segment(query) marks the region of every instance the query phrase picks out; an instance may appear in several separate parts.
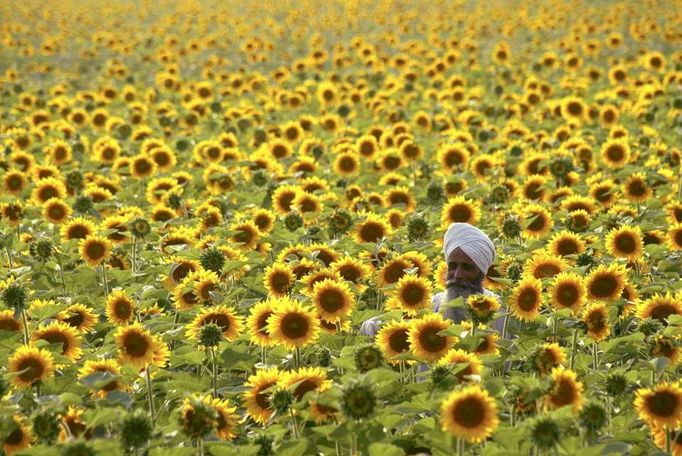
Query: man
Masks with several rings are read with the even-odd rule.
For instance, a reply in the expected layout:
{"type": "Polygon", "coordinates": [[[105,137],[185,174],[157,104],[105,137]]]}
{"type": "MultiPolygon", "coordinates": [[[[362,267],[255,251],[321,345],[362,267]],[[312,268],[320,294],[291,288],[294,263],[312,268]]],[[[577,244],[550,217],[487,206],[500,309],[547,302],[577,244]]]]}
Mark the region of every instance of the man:
{"type": "MultiPolygon", "coordinates": [[[[495,248],[489,237],[479,229],[467,223],[452,223],[445,234],[443,242],[443,253],[448,266],[446,276],[446,291],[435,294],[432,298],[433,310],[456,323],[467,319],[466,308],[445,307],[447,303],[459,297],[465,301],[470,295],[481,294],[499,297],[483,287],[483,281],[488,270],[495,258],[495,248]]],[[[375,317],[363,322],[359,333],[369,336],[375,336],[381,323],[380,317],[375,317]]],[[[504,318],[499,318],[493,322],[493,327],[502,334],[504,318]]]]}

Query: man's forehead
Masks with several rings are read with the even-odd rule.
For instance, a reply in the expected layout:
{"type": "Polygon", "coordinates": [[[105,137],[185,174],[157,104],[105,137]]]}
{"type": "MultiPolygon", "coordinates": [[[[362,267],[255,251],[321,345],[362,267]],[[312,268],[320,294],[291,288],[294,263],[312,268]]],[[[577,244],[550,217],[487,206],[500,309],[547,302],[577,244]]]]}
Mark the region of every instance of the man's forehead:
{"type": "Polygon", "coordinates": [[[460,248],[457,248],[452,251],[448,257],[448,262],[468,262],[475,266],[475,262],[460,248]]]}

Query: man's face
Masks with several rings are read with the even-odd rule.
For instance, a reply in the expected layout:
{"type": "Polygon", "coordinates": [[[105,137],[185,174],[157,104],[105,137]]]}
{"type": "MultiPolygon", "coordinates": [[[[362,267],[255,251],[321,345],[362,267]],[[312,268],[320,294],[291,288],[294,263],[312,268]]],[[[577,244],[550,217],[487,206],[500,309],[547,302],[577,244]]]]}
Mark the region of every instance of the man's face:
{"type": "Polygon", "coordinates": [[[450,255],[448,259],[448,269],[446,275],[446,300],[448,302],[460,297],[466,300],[469,296],[483,293],[483,288],[482,284],[484,276],[474,262],[460,248],[456,248],[450,255]]]}

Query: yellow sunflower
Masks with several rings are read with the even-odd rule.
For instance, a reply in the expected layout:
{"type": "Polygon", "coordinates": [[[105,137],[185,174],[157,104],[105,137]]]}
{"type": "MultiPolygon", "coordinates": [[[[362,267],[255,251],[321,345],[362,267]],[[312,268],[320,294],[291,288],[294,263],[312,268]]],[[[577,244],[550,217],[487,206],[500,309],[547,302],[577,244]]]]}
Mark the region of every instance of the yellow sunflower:
{"type": "Polygon", "coordinates": [[[108,295],[105,305],[105,312],[107,317],[110,322],[116,325],[125,325],[135,318],[136,306],[132,298],[127,293],[125,290],[116,290],[108,295]]]}
{"type": "Polygon", "coordinates": [[[114,334],[121,362],[125,364],[130,364],[141,370],[151,364],[157,365],[161,367],[164,367],[170,354],[166,345],[158,335],[152,335],[149,330],[136,322],[127,326],[119,326],[114,334]]]}
{"type": "Polygon", "coordinates": [[[423,309],[427,309],[431,307],[431,285],[428,279],[413,275],[404,275],[397,283],[395,288],[390,293],[390,297],[386,303],[386,307],[390,309],[399,309],[411,316],[415,316],[423,309]]]}
{"type": "Polygon", "coordinates": [[[637,316],[641,319],[652,318],[664,322],[671,315],[678,315],[682,316],[682,296],[678,293],[677,295],[673,295],[669,292],[667,292],[663,295],[657,293],[639,304],[637,310],[637,316]]]}
{"type": "Polygon", "coordinates": [[[582,382],[577,381],[576,373],[562,367],[557,367],[551,370],[551,388],[545,397],[545,404],[550,409],[556,409],[561,407],[571,405],[574,413],[579,412],[584,404],[583,390],[583,386],[582,382]]]}
{"type": "Polygon", "coordinates": [[[607,167],[613,169],[619,169],[625,166],[629,162],[631,154],[629,145],[625,139],[608,139],[601,147],[601,156],[602,160],[607,167]]]}
{"type": "Polygon", "coordinates": [[[585,286],[581,277],[574,273],[562,272],[554,277],[552,284],[549,289],[552,305],[559,309],[570,309],[574,316],[579,314],[583,307],[586,301],[587,291],[585,286]]]}
{"type": "Polygon", "coordinates": [[[431,313],[421,318],[412,321],[409,332],[409,342],[412,352],[419,358],[431,362],[436,362],[446,353],[457,340],[455,336],[444,336],[437,334],[445,330],[450,326],[450,322],[446,320],[438,313],[431,313]]]}
{"type": "Polygon", "coordinates": [[[29,426],[25,425],[21,417],[16,415],[13,418],[13,425],[10,425],[6,428],[7,434],[2,437],[2,452],[8,456],[12,456],[16,453],[31,447],[35,439],[29,426]]]}
{"type": "Polygon", "coordinates": [[[272,346],[275,342],[268,329],[268,320],[274,313],[277,302],[277,298],[271,298],[259,303],[252,307],[246,323],[251,342],[264,347],[272,346]]]}
{"type": "Polygon", "coordinates": [[[468,380],[465,376],[478,375],[481,373],[483,365],[480,359],[476,354],[467,352],[461,349],[450,349],[437,363],[438,366],[448,366],[460,364],[465,364],[464,368],[458,371],[455,375],[460,383],[465,382],[468,380]]]}
{"type": "Polygon", "coordinates": [[[84,217],[76,217],[63,224],[60,229],[60,233],[63,240],[80,239],[84,239],[94,234],[97,229],[96,225],[90,220],[84,217]]]}
{"type": "Polygon", "coordinates": [[[608,321],[608,312],[606,304],[600,302],[598,303],[593,303],[586,308],[584,313],[582,319],[587,328],[587,335],[594,341],[598,343],[606,338],[610,334],[610,329],[608,321]]]}
{"type": "Polygon", "coordinates": [[[385,237],[388,237],[392,232],[390,224],[380,216],[376,214],[371,213],[366,216],[365,220],[356,224],[353,230],[353,237],[357,243],[376,243],[385,237]]]}
{"type": "Polygon", "coordinates": [[[577,255],[581,254],[585,251],[586,245],[584,241],[579,234],[568,231],[558,231],[547,244],[547,250],[553,255],[564,257],[571,255],[577,255]]]}
{"type": "Polygon", "coordinates": [[[529,239],[537,239],[545,237],[551,230],[553,226],[553,221],[550,213],[547,209],[540,205],[531,203],[532,204],[525,204],[517,208],[520,215],[520,222],[523,229],[522,232],[522,236],[529,239]]]}
{"type": "Polygon", "coordinates": [[[287,295],[294,285],[294,274],[288,265],[280,263],[275,263],[265,269],[263,280],[264,287],[268,290],[269,294],[275,297],[282,297],[287,295]]]}
{"type": "Polygon", "coordinates": [[[317,310],[319,317],[328,322],[337,322],[342,320],[350,314],[355,306],[355,298],[348,285],[343,281],[337,281],[330,279],[326,279],[315,283],[312,293],[311,299],[317,310]]]}
{"type": "Polygon", "coordinates": [[[378,332],[376,336],[376,340],[378,345],[387,359],[392,362],[391,358],[410,351],[411,345],[409,339],[410,324],[406,321],[399,320],[397,321],[392,321],[384,325],[378,332]]]}
{"type": "Polygon", "coordinates": [[[480,217],[480,207],[479,203],[465,199],[463,196],[455,196],[457,197],[450,198],[443,207],[441,214],[441,227],[445,229],[452,223],[459,222],[463,223],[476,224],[480,217]]]}
{"type": "Polygon", "coordinates": [[[638,227],[633,227],[625,225],[619,228],[611,230],[607,235],[605,239],[606,247],[609,253],[615,257],[627,259],[629,261],[634,261],[641,257],[643,252],[643,243],[641,229],[638,227]]]}
{"type": "MultiPolygon", "coordinates": [[[[83,366],[78,370],[78,378],[81,382],[88,376],[100,373],[108,373],[114,376],[118,376],[120,373],[120,364],[114,359],[103,359],[99,360],[86,360],[83,366]]],[[[97,397],[105,397],[110,391],[118,391],[127,389],[126,384],[116,379],[112,379],[112,380],[90,391],[97,397]]]]}
{"type": "Polygon", "coordinates": [[[513,315],[524,321],[532,321],[538,316],[543,303],[542,284],[540,280],[531,276],[527,276],[522,279],[512,292],[509,303],[509,307],[513,315]]]}
{"type": "Polygon", "coordinates": [[[229,238],[240,250],[252,250],[258,244],[258,240],[260,237],[260,231],[257,225],[252,221],[247,221],[238,223],[231,225],[230,230],[235,233],[229,238]]]}
{"type": "Polygon", "coordinates": [[[306,308],[299,302],[290,299],[286,298],[278,298],[273,314],[268,320],[267,330],[275,341],[289,349],[299,348],[313,343],[319,335],[320,327],[319,320],[314,311],[306,308]]]}
{"type": "Polygon", "coordinates": [[[682,389],[678,383],[672,383],[664,382],[658,384],[651,388],[641,388],[636,391],[634,403],[635,408],[641,419],[651,426],[662,427],[666,426],[670,429],[676,428],[682,421],[682,389]]]}
{"type": "Polygon", "coordinates": [[[76,329],[63,322],[57,321],[47,324],[42,324],[38,329],[33,332],[31,339],[32,341],[43,340],[51,344],[61,344],[61,355],[67,357],[72,361],[76,361],[82,355],[81,342],[80,336],[76,329]]]}
{"type": "Polygon", "coordinates": [[[277,385],[282,380],[283,374],[276,368],[260,369],[255,375],[251,375],[248,380],[244,385],[248,390],[243,394],[244,405],[248,416],[252,418],[255,422],[262,425],[266,424],[274,412],[270,401],[269,394],[264,391],[277,385]]]}
{"type": "Polygon", "coordinates": [[[79,248],[80,254],[82,259],[92,266],[97,266],[110,257],[112,246],[111,242],[107,238],[96,235],[91,235],[79,241],[79,248]]]}
{"type": "Polygon", "coordinates": [[[52,376],[55,368],[52,354],[47,350],[26,345],[23,345],[17,349],[7,362],[7,371],[11,376],[10,381],[16,386],[22,388],[32,386],[35,382],[47,380],[52,376]]]}
{"type": "Polygon", "coordinates": [[[470,442],[479,442],[484,440],[492,434],[499,424],[497,403],[486,391],[476,384],[450,393],[441,405],[441,429],[456,437],[464,439],[470,442]]]}
{"type": "Polygon", "coordinates": [[[281,379],[281,385],[286,388],[293,388],[292,393],[295,400],[301,400],[307,392],[316,391],[322,392],[330,388],[332,383],[327,377],[326,371],[322,368],[318,367],[304,367],[295,371],[291,371],[284,374],[281,379]]]}
{"type": "Polygon", "coordinates": [[[608,267],[604,265],[600,265],[592,271],[586,279],[585,284],[589,299],[593,300],[610,301],[617,299],[621,294],[625,286],[625,280],[626,272],[623,267],[615,263],[611,263],[608,267]]]}

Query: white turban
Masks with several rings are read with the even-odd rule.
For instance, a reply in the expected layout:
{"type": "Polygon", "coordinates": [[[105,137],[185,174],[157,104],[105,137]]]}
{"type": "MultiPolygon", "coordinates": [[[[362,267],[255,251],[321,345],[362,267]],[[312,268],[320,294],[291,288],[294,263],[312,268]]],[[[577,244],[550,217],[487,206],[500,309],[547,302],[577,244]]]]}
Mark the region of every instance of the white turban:
{"type": "Polygon", "coordinates": [[[443,249],[446,262],[450,255],[455,249],[460,248],[477,266],[485,276],[495,257],[495,249],[493,244],[489,237],[481,230],[467,223],[452,223],[448,228],[443,241],[443,249]]]}

